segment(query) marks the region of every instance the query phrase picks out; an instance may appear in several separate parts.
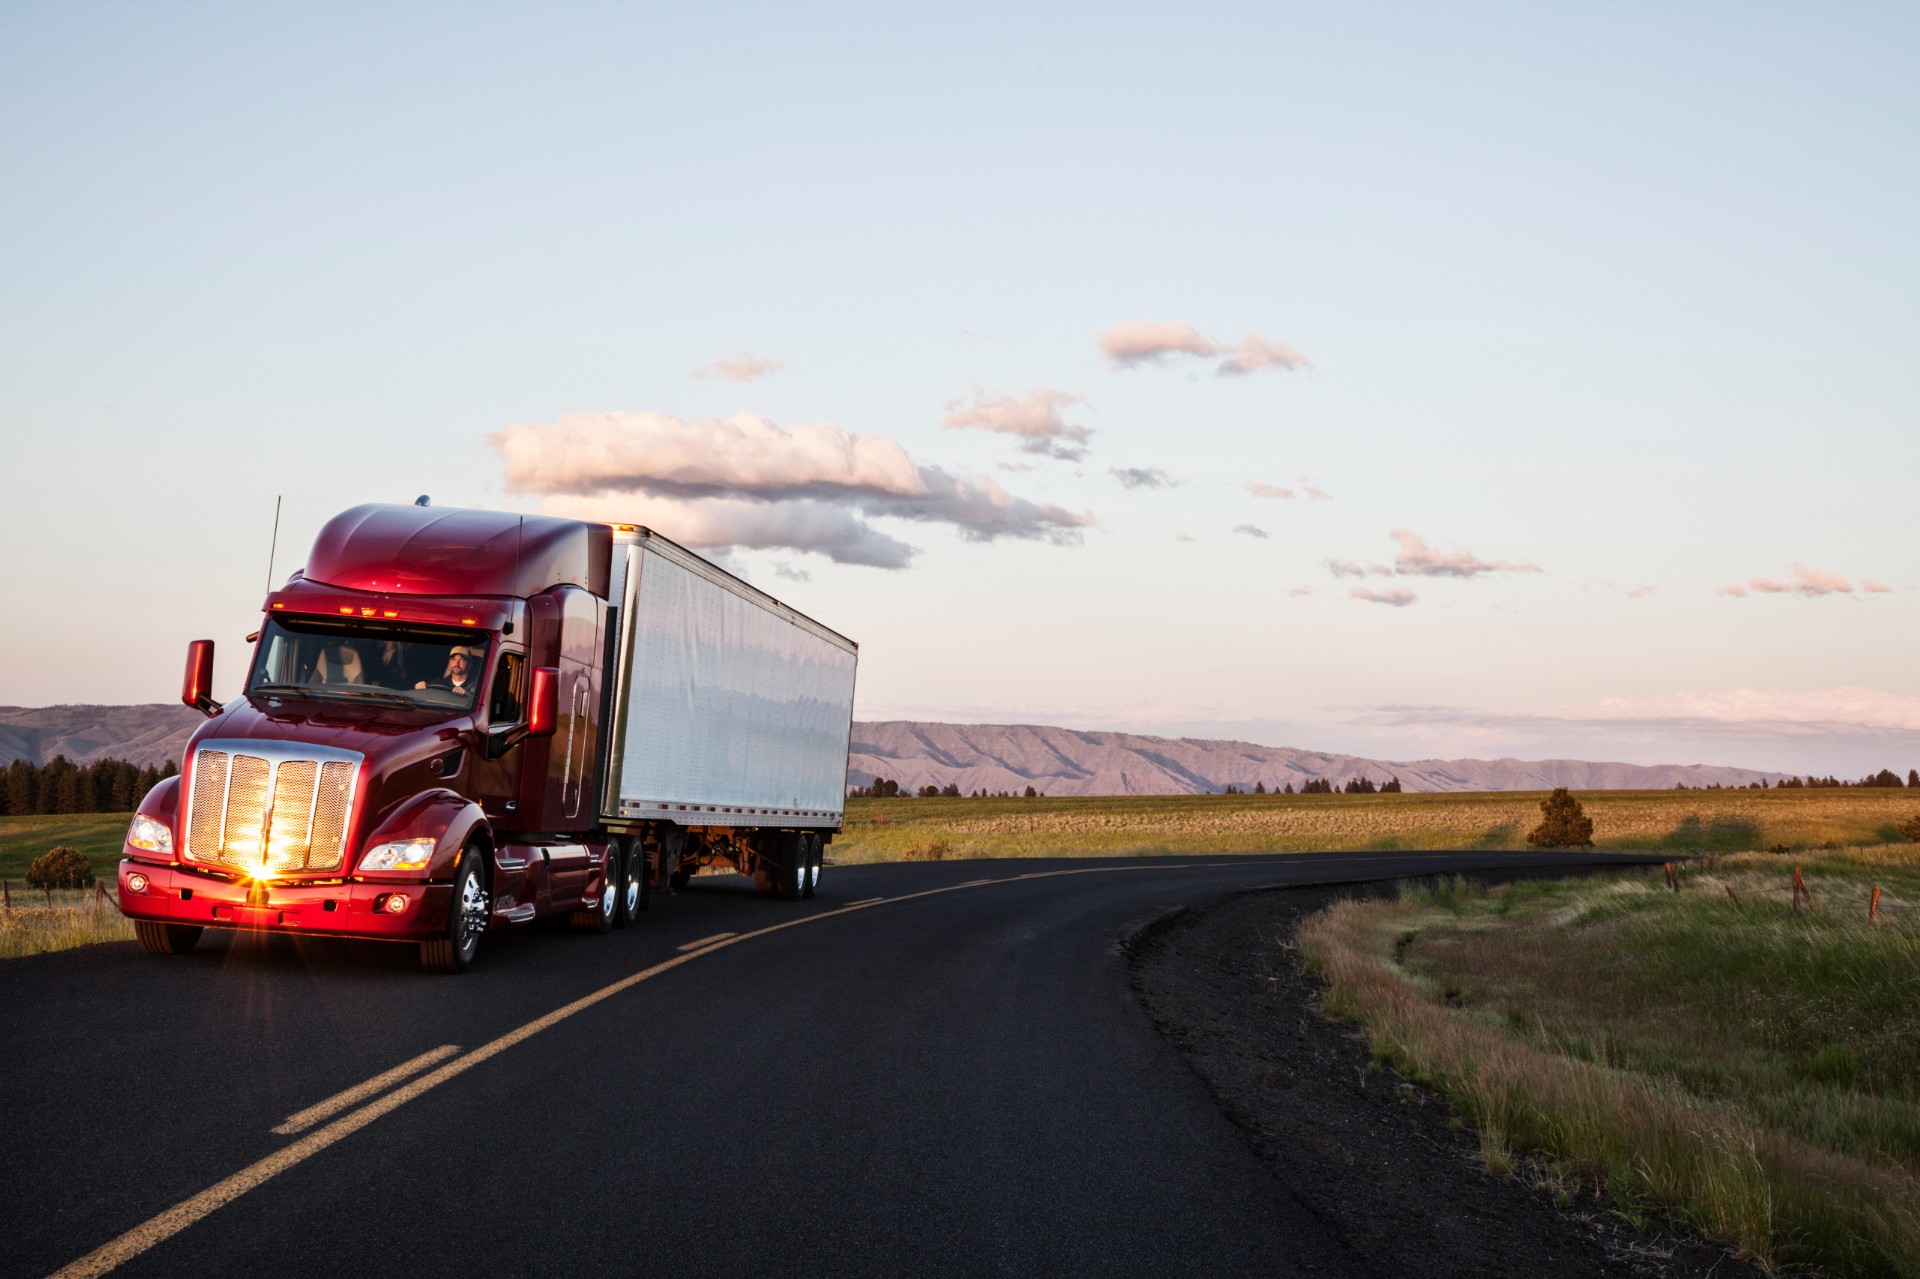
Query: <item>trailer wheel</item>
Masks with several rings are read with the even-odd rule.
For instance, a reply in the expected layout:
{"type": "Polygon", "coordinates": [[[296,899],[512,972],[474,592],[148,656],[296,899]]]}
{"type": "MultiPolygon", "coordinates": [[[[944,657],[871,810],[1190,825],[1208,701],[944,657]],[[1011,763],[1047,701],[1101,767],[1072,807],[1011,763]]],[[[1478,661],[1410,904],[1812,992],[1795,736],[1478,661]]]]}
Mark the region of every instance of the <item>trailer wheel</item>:
{"type": "Polygon", "coordinates": [[[639,914],[648,908],[650,871],[647,850],[636,840],[625,840],[626,849],[621,864],[624,875],[624,883],[615,922],[616,926],[623,928],[637,924],[639,914]]]}
{"type": "Polygon", "coordinates": [[[812,899],[815,895],[821,872],[823,861],[823,844],[820,836],[816,833],[809,833],[803,837],[805,851],[802,898],[812,899]]]}
{"type": "Polygon", "coordinates": [[[420,961],[426,971],[444,974],[459,974],[471,965],[491,918],[491,898],[487,880],[485,855],[477,845],[469,845],[463,852],[455,878],[448,913],[447,936],[420,943],[420,961]]]}
{"type": "Polygon", "coordinates": [[[616,848],[610,846],[603,869],[603,886],[598,898],[585,903],[570,916],[570,923],[576,931],[591,933],[606,933],[612,929],[619,912],[623,895],[621,881],[621,860],[616,848]]]}
{"type": "Polygon", "coordinates": [[[778,838],[773,858],[762,858],[772,894],[780,900],[797,901],[802,899],[808,880],[807,836],[803,833],[793,831],[778,838]]]}
{"type": "Polygon", "coordinates": [[[134,920],[136,937],[145,952],[155,954],[183,954],[195,949],[204,931],[204,926],[174,924],[158,921],[134,920]]]}

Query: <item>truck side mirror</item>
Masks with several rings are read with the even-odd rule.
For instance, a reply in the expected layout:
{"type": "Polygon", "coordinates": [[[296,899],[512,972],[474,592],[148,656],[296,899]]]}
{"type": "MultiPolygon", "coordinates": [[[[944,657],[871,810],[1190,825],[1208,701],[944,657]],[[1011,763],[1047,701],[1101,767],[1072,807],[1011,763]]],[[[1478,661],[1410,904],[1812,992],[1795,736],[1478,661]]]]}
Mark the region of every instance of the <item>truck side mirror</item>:
{"type": "Polygon", "coordinates": [[[528,735],[532,737],[545,737],[553,735],[557,727],[558,711],[559,672],[556,667],[537,667],[532,671],[529,701],[528,735]]]}
{"type": "Polygon", "coordinates": [[[202,639],[189,642],[182,689],[182,702],[210,717],[221,712],[221,704],[213,700],[210,694],[214,659],[214,640],[202,639]]]}

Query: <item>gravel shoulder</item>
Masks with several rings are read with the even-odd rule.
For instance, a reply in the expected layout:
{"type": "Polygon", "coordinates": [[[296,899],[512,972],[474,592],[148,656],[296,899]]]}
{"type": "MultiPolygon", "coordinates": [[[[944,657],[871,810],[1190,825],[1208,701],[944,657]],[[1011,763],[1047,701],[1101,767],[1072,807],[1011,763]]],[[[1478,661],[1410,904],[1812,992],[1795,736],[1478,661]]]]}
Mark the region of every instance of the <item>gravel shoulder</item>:
{"type": "Polygon", "coordinates": [[[1323,1015],[1317,982],[1303,971],[1289,940],[1298,922],[1338,898],[1392,892],[1391,884],[1330,889],[1272,889],[1234,895],[1162,916],[1126,942],[1134,990],[1158,1029],[1177,1048],[1270,1171],[1280,1192],[1313,1214],[1348,1251],[1354,1276],[1760,1276],[1704,1240],[1656,1221],[1641,1229],[1589,1190],[1557,1205],[1543,1160],[1528,1159],[1511,1179],[1486,1173],[1471,1129],[1456,1128],[1446,1099],[1387,1070],[1374,1069],[1363,1032],[1323,1015]]]}

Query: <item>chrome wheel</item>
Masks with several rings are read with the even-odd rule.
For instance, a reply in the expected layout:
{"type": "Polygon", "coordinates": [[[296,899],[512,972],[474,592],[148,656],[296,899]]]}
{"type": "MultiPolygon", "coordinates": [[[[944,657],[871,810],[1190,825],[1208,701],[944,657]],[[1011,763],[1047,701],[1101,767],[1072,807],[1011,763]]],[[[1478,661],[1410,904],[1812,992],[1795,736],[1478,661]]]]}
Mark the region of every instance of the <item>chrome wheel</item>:
{"type": "Polygon", "coordinates": [[[475,949],[490,920],[490,896],[480,874],[470,867],[462,877],[458,907],[458,916],[454,937],[455,943],[463,954],[475,949]]]}

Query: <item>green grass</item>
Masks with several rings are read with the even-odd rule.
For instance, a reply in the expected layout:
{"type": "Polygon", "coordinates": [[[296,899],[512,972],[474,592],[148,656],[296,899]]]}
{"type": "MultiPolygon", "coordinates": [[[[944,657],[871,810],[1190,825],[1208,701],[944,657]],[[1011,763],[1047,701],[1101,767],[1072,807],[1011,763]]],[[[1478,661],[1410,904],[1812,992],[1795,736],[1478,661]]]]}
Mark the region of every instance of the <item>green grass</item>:
{"type": "MultiPolygon", "coordinates": [[[[1539,822],[1542,792],[1481,793],[1279,796],[1225,795],[1008,799],[855,799],[848,801],[846,830],[834,843],[834,856],[843,863],[901,860],[944,837],[954,858],[1045,856],[1256,853],[1324,850],[1525,849],[1525,834],[1539,822]]],[[[1920,793],[1903,790],[1742,791],[1605,791],[1576,793],[1595,823],[1595,846],[1604,849],[1651,849],[1681,852],[1730,852],[1784,845],[1793,849],[1896,841],[1898,823],[1920,814],[1920,793]]]]}
{"type": "Polygon", "coordinates": [[[1485,890],[1460,882],[1405,890],[1398,901],[1343,904],[1309,922],[1299,936],[1304,953],[1331,981],[1327,1006],[1369,1026],[1377,1055],[1448,1091],[1479,1126],[1489,1168],[1511,1167],[1516,1146],[1568,1161],[1628,1205],[1653,1204],[1675,1211],[1763,1262],[1811,1262],[1847,1274],[1920,1275],[1920,851],[1906,846],[1795,855],[1749,854],[1681,865],[1677,893],[1654,874],[1522,882],[1485,890]],[[1800,866],[1813,900],[1795,911],[1790,875],[1800,866]],[[1867,919],[1873,886],[1881,887],[1879,923],[1867,919]]]}
{"type": "Polygon", "coordinates": [[[45,896],[39,889],[15,898],[13,908],[0,910],[0,961],[104,942],[133,940],[133,922],[121,915],[111,897],[111,887],[105,899],[90,891],[56,890],[45,896]]]}
{"type": "Polygon", "coordinates": [[[16,892],[22,887],[28,866],[35,859],[59,844],[73,847],[91,859],[97,877],[108,882],[114,878],[131,813],[60,816],[34,816],[0,817],[0,878],[7,879],[16,892]]]}

